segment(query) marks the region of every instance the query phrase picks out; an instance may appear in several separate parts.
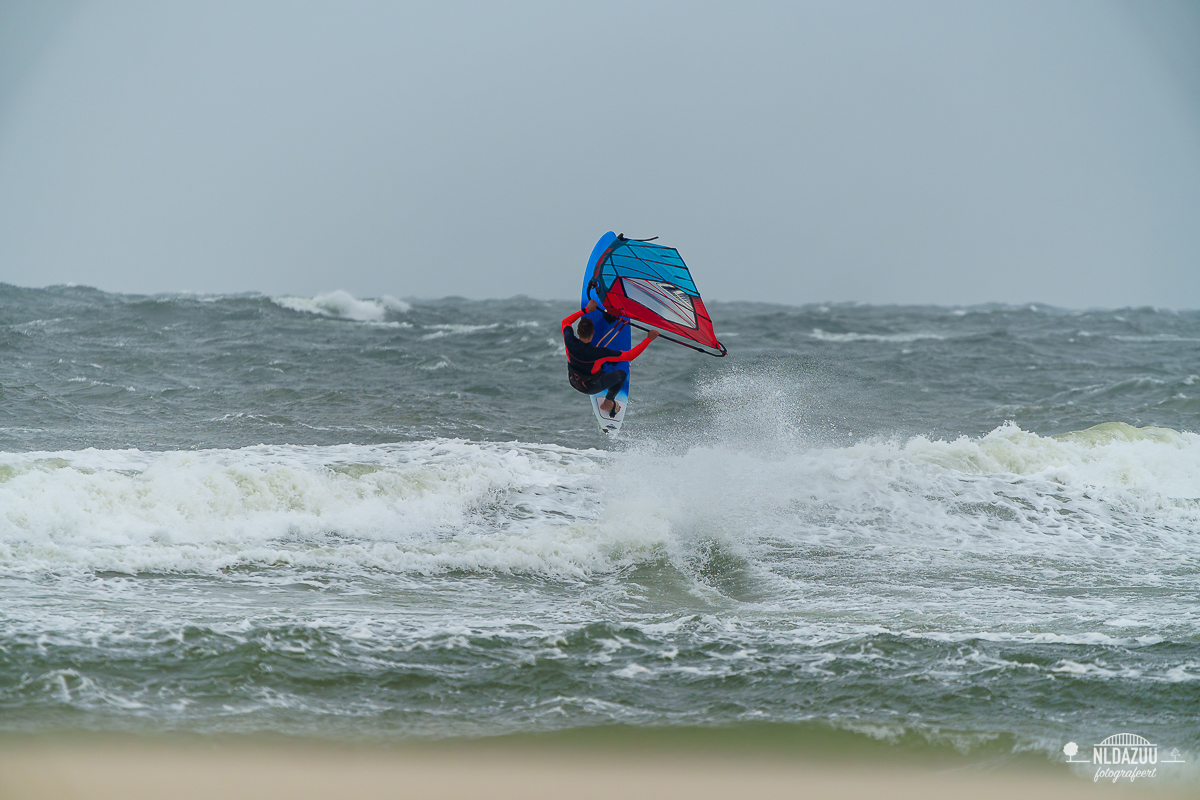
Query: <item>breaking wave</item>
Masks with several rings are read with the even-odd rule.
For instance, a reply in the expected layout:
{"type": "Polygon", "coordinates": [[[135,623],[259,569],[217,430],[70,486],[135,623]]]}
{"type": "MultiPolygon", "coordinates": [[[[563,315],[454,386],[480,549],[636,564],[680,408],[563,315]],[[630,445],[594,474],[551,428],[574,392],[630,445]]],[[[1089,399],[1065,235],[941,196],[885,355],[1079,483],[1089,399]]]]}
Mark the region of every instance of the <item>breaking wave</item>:
{"type": "Polygon", "coordinates": [[[358,299],[344,290],[337,290],[319,294],[312,298],[286,296],[271,299],[279,306],[299,312],[366,322],[377,322],[383,320],[388,312],[401,313],[408,312],[412,307],[406,302],[384,294],[380,299],[358,299]]]}
{"type": "MultiPolygon", "coordinates": [[[[1200,523],[1200,435],[1114,423],[1046,438],[1007,424],[980,438],[862,442],[848,447],[798,448],[781,455],[707,444],[669,455],[648,448],[612,453],[547,445],[442,440],[379,446],[262,446],[231,450],[156,452],[94,450],[0,455],[0,570],[10,571],[218,572],[245,565],[272,570],[380,570],[426,574],[458,570],[580,576],[665,560],[705,584],[699,565],[716,546],[781,596],[806,592],[820,576],[789,573],[777,564],[780,553],[824,552],[827,565],[843,571],[866,562],[882,582],[895,570],[933,570],[1022,582],[1030,559],[1039,557],[1042,577],[1094,570],[1096,576],[1136,567],[1152,578],[1167,565],[1195,564],[1195,531],[1200,523]],[[996,557],[983,566],[972,561],[983,552],[996,557]]],[[[865,604],[851,593],[841,601],[865,604]]]]}
{"type": "Polygon", "coordinates": [[[832,342],[883,342],[906,343],[923,340],[945,340],[947,336],[934,333],[920,332],[889,334],[871,334],[851,332],[837,333],[825,331],[819,328],[814,328],[810,335],[813,339],[832,342]]]}

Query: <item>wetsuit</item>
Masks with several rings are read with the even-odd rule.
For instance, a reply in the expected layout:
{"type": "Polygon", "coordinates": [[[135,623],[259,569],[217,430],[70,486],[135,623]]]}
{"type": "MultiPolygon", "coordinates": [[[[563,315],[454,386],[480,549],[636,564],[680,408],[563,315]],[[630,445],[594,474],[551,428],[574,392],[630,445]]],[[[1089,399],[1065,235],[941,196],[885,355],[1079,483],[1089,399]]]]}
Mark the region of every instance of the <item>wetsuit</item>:
{"type": "Polygon", "coordinates": [[[610,362],[631,361],[643,352],[651,340],[647,338],[629,351],[620,351],[610,348],[596,346],[578,339],[571,325],[586,313],[582,310],[564,319],[562,323],[564,341],[568,360],[568,374],[571,385],[580,392],[591,395],[607,389],[607,400],[614,401],[628,376],[626,371],[617,368],[610,371],[602,371],[602,365],[610,362]]]}

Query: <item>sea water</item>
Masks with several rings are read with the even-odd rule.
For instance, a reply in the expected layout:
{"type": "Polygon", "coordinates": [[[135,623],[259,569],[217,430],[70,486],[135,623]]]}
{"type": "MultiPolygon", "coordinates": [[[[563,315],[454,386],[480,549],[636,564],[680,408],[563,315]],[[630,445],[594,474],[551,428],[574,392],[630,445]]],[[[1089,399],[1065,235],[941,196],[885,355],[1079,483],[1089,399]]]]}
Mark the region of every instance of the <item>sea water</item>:
{"type": "Polygon", "coordinates": [[[1149,308],[1075,312],[1041,306],[903,307],[713,303],[710,310],[729,357],[717,360],[659,340],[634,365],[629,416],[617,442],[599,435],[585,398],[568,386],[559,327],[570,302],[360,299],[341,291],[315,297],[126,296],[77,287],[0,289],[0,731],[268,732],[379,741],[557,731],[617,723],[635,726],[729,726],[760,722],[857,732],[883,739],[1046,753],[1127,731],[1192,754],[1200,739],[1200,314],[1149,308]]]}

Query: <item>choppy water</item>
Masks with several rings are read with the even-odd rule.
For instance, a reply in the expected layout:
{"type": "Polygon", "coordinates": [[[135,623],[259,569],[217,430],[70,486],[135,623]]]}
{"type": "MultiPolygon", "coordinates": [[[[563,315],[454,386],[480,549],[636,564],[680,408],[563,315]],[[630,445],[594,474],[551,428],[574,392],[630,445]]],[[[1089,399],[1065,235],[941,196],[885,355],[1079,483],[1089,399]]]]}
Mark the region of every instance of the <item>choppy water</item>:
{"type": "Polygon", "coordinates": [[[996,738],[1048,754],[1125,730],[1195,753],[1200,740],[1200,313],[1131,309],[1074,313],[1042,307],[942,308],[717,304],[710,309],[731,356],[719,361],[659,341],[635,365],[631,410],[616,446],[597,435],[584,398],[568,388],[557,325],[569,303],[359,300],[344,294],[305,298],[110,295],[86,288],[0,289],[0,730],[273,731],[384,738],[551,730],[614,722],[642,725],[708,725],[755,721],[821,724],[883,736],[918,736],[967,748],[996,738]]]}

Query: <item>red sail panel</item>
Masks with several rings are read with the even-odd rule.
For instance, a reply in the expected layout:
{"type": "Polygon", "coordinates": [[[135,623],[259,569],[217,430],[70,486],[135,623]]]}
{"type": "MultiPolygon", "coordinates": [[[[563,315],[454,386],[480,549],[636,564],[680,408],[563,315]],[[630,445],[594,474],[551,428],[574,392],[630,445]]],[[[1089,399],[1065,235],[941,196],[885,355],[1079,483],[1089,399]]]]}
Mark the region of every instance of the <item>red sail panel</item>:
{"type": "Polygon", "coordinates": [[[665,337],[715,355],[724,355],[726,350],[717,339],[708,313],[702,299],[676,290],[672,293],[670,284],[645,286],[640,284],[653,282],[619,278],[609,289],[604,298],[605,309],[611,314],[626,317],[639,327],[657,330],[665,337]]]}

